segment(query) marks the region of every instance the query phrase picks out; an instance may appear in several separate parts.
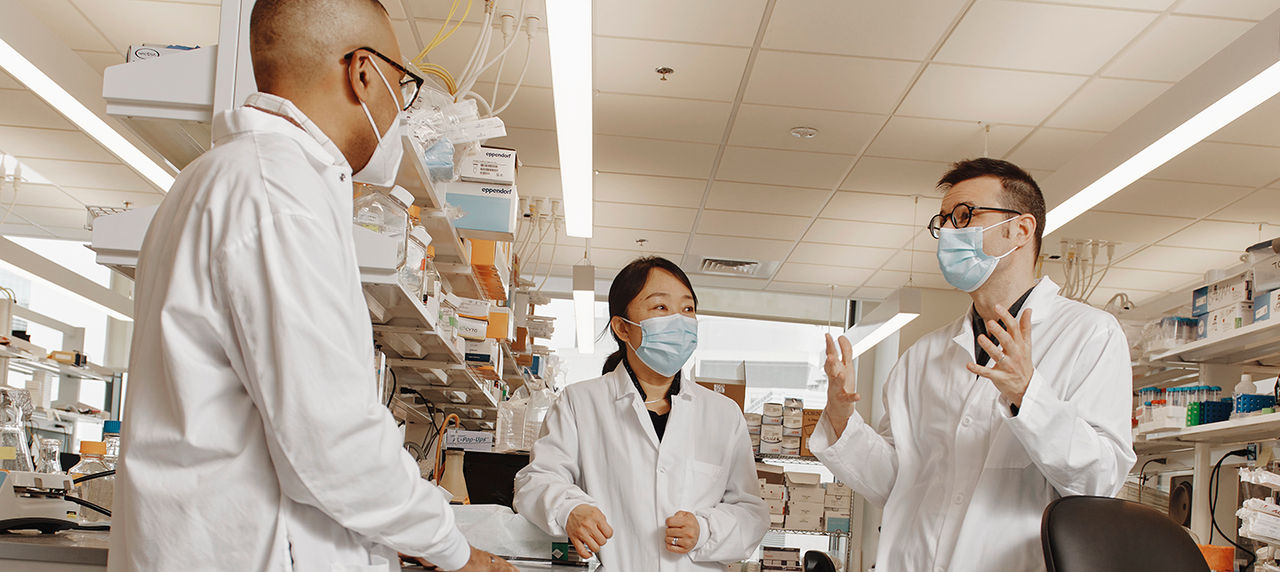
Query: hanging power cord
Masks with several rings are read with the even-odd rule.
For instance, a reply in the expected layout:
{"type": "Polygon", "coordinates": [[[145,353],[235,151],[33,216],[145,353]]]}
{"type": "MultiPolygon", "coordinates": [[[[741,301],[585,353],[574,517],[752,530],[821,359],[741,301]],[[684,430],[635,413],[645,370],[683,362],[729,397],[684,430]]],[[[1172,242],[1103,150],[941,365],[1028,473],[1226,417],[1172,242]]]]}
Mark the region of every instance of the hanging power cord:
{"type": "Polygon", "coordinates": [[[424,73],[432,75],[442,80],[451,95],[457,93],[457,83],[454,77],[442,66],[427,62],[426,59],[431,50],[437,47],[450,38],[458,29],[466,19],[470,12],[472,5],[472,0],[467,0],[465,10],[450,30],[449,26],[453,21],[453,17],[461,3],[461,0],[454,0],[445,21],[432,39],[417,56],[412,59],[411,63],[418,69],[424,73]]]}
{"type": "MultiPolygon", "coordinates": [[[[497,115],[505,111],[515,99],[516,95],[523,84],[529,67],[532,52],[534,48],[534,24],[536,21],[536,17],[528,16],[526,25],[527,47],[525,60],[523,64],[521,72],[516,81],[511,92],[505,102],[500,106],[493,110],[493,115],[497,115]]],[[[493,104],[497,106],[497,82],[495,82],[494,99],[493,104]]]]}
{"type": "Polygon", "coordinates": [[[1249,449],[1239,449],[1225,454],[1217,461],[1211,473],[1210,480],[1210,505],[1209,510],[1212,526],[1209,543],[1212,543],[1214,530],[1232,545],[1248,554],[1250,559],[1242,570],[1249,570],[1257,560],[1256,554],[1230,538],[1223,532],[1216,521],[1216,502],[1218,491],[1221,466],[1226,459],[1233,456],[1247,458],[1250,453],[1249,449]]]}
{"type": "Polygon", "coordinates": [[[390,366],[385,366],[387,367],[387,371],[391,378],[392,383],[390,395],[385,406],[389,408],[396,394],[397,389],[398,381],[397,377],[394,371],[390,366]]]}
{"type": "Polygon", "coordinates": [[[1142,490],[1145,487],[1146,483],[1150,476],[1145,473],[1147,466],[1153,462],[1163,464],[1167,464],[1167,458],[1154,458],[1146,461],[1141,467],[1139,475],[1139,485],[1137,495],[1137,501],[1140,505],[1142,490]]]}
{"type": "MultiPolygon", "coordinates": [[[[476,69],[474,73],[469,75],[465,74],[462,82],[459,86],[459,90],[464,93],[472,91],[477,80],[496,63],[504,60],[507,53],[516,42],[515,37],[519,35],[522,29],[526,13],[527,0],[521,0],[520,12],[516,22],[516,28],[511,41],[507,42],[499,54],[476,69]]],[[[492,15],[490,15],[486,37],[492,38],[492,15]]],[[[487,57],[488,46],[486,41],[485,52],[485,57],[487,57]]],[[[485,61],[483,56],[480,61],[485,61]]]]}
{"type": "Polygon", "coordinates": [[[551,222],[551,226],[553,235],[553,245],[549,259],[546,274],[541,282],[537,287],[537,291],[541,292],[552,272],[554,268],[556,252],[558,247],[559,239],[559,231],[554,217],[551,222]]]}
{"type": "Polygon", "coordinates": [[[96,504],[73,496],[68,495],[64,497],[66,500],[94,511],[102,514],[108,517],[112,516],[111,511],[96,504]]]}

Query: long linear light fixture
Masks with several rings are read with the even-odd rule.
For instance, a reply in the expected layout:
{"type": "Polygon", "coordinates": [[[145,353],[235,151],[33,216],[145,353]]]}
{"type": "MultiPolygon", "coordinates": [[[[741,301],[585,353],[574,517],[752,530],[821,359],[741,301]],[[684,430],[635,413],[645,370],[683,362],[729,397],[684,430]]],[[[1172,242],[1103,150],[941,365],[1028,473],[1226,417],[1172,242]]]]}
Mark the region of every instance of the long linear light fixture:
{"type": "Polygon", "coordinates": [[[175,180],[172,175],[135,146],[6,42],[0,38],[0,67],[34,92],[56,110],[161,190],[167,192],[175,180]]]}
{"type": "Polygon", "coordinates": [[[584,354],[594,354],[594,338],[593,334],[594,324],[595,294],[594,266],[589,264],[580,264],[573,267],[572,290],[575,313],[575,318],[577,345],[578,352],[584,354]]]}
{"type": "Polygon", "coordinates": [[[547,0],[546,7],[556,126],[566,229],[568,236],[586,238],[592,237],[593,217],[593,155],[592,2],[588,0],[547,0]]]}
{"type": "Polygon", "coordinates": [[[922,304],[920,291],[913,288],[900,288],[889,295],[880,305],[847,331],[845,335],[852,343],[852,359],[869,350],[919,316],[922,304]]]}
{"type": "Polygon", "coordinates": [[[1277,62],[1204,109],[1050,211],[1046,217],[1045,235],[1049,234],[1165,163],[1280,92],[1280,62],[1277,62]]]}

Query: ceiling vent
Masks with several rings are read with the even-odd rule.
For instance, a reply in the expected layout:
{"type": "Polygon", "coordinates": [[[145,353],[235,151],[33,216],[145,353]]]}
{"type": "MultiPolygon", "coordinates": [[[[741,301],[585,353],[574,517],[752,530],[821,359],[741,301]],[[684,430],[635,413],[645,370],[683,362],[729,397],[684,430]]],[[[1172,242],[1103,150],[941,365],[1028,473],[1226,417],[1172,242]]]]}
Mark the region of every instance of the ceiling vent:
{"type": "Polygon", "coordinates": [[[768,278],[777,263],[748,260],[741,260],[721,258],[704,257],[699,266],[699,273],[729,276],[757,278],[768,278]]]}

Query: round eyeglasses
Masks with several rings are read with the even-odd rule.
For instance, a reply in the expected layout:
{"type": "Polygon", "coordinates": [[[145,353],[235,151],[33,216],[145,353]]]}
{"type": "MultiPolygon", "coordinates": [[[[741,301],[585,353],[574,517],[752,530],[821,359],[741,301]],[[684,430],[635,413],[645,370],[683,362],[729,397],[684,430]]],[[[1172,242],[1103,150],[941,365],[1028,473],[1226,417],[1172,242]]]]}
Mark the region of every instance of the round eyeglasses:
{"type": "Polygon", "coordinates": [[[1002,212],[1017,215],[1025,214],[1018,211],[994,207],[977,206],[966,203],[961,203],[952,209],[950,213],[938,214],[931,218],[927,227],[932,237],[938,239],[940,235],[940,229],[949,221],[953,228],[959,229],[968,227],[972,221],[974,214],[981,211],[1002,212]]]}
{"type": "Polygon", "coordinates": [[[408,111],[417,98],[422,86],[426,82],[423,78],[387,56],[369,47],[360,47],[344,55],[344,60],[349,60],[358,51],[366,51],[371,53],[388,63],[399,72],[403,74],[403,78],[398,82],[401,92],[403,104],[402,111],[408,111]]]}

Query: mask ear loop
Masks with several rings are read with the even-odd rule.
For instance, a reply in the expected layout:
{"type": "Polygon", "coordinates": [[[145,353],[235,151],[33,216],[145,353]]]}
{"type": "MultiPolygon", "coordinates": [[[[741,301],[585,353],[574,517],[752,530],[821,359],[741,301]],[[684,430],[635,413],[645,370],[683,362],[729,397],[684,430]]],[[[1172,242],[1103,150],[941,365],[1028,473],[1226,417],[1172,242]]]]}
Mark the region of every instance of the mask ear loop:
{"type": "MultiPolygon", "coordinates": [[[[991,226],[983,228],[982,232],[1001,226],[1011,221],[1018,219],[1022,215],[1018,215],[991,226]]],[[[993,257],[998,260],[1005,258],[1024,245],[1016,245],[1005,253],[999,256],[993,257]]]]}

